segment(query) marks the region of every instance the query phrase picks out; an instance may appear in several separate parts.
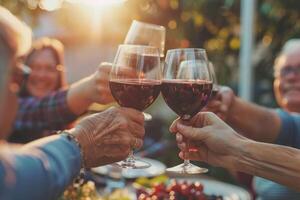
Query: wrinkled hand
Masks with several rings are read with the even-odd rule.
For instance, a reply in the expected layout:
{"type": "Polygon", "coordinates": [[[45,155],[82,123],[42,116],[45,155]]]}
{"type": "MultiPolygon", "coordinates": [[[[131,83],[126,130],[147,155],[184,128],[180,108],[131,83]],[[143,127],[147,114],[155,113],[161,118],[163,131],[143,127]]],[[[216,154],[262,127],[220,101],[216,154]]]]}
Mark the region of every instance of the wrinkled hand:
{"type": "Polygon", "coordinates": [[[103,112],[89,116],[81,120],[70,132],[75,135],[81,145],[83,153],[83,158],[84,166],[88,168],[107,164],[122,160],[127,157],[132,148],[140,148],[143,143],[143,137],[145,132],[144,127],[144,117],[142,113],[130,108],[111,108],[103,112]]]}
{"type": "Polygon", "coordinates": [[[235,95],[233,91],[228,87],[224,86],[220,86],[217,94],[214,98],[210,99],[210,100],[207,105],[203,110],[204,111],[214,112],[217,115],[222,119],[226,121],[227,117],[229,114],[230,113],[230,109],[234,101],[235,95]]]}
{"type": "Polygon", "coordinates": [[[203,161],[216,166],[220,166],[229,168],[233,168],[236,160],[236,152],[239,151],[243,143],[247,139],[242,136],[238,134],[230,127],[224,122],[220,119],[214,114],[209,112],[200,112],[189,121],[190,126],[182,125],[187,123],[179,119],[175,120],[171,126],[170,129],[171,132],[176,133],[176,138],[178,146],[181,150],[179,156],[184,159],[203,161]],[[189,140],[189,146],[193,151],[190,150],[189,151],[186,141],[189,140]],[[194,151],[196,149],[198,151],[194,151]]]}

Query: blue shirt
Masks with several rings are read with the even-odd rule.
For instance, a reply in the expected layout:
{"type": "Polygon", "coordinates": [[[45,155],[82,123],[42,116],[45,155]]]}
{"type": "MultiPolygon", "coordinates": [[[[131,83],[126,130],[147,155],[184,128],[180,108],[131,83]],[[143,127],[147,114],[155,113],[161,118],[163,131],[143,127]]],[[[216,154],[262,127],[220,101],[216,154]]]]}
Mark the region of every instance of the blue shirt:
{"type": "Polygon", "coordinates": [[[65,136],[61,136],[55,135],[32,142],[20,148],[14,148],[10,145],[0,144],[0,199],[11,200],[44,200],[57,199],[76,176],[79,172],[81,163],[79,146],[77,146],[75,142],[71,141],[65,136]]]}
{"type": "MultiPolygon", "coordinates": [[[[287,187],[263,178],[255,177],[254,182],[254,186],[258,196],[256,200],[300,200],[300,192],[297,192],[287,187]]],[[[278,109],[278,114],[281,120],[281,125],[280,132],[277,139],[275,143],[278,144],[292,147],[300,149],[300,114],[293,114],[286,112],[281,109],[278,109]]]]}

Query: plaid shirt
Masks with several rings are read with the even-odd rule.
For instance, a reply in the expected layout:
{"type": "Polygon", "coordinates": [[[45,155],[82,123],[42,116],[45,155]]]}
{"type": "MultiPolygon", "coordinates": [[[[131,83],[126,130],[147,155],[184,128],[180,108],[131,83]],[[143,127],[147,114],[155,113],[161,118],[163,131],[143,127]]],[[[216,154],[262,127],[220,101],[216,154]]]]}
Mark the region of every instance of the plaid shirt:
{"type": "Polygon", "coordinates": [[[62,91],[55,92],[41,99],[36,98],[32,97],[19,98],[19,108],[16,119],[14,125],[14,129],[13,133],[10,138],[10,142],[19,142],[23,143],[45,136],[43,133],[51,131],[53,132],[62,129],[71,122],[75,120],[77,116],[71,112],[67,104],[66,95],[67,97],[67,89],[62,91]]]}

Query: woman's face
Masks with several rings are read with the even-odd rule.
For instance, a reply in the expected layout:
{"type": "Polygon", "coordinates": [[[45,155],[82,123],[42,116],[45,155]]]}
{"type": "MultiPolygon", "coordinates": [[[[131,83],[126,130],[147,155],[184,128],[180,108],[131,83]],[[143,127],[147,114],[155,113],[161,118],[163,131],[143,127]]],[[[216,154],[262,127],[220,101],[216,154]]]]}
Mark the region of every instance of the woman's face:
{"type": "Polygon", "coordinates": [[[44,49],[43,50],[39,50],[32,54],[29,60],[28,64],[32,71],[28,79],[27,85],[27,89],[31,95],[37,97],[41,98],[45,96],[56,89],[58,84],[59,78],[59,73],[57,69],[57,61],[51,49],[44,49]]]}

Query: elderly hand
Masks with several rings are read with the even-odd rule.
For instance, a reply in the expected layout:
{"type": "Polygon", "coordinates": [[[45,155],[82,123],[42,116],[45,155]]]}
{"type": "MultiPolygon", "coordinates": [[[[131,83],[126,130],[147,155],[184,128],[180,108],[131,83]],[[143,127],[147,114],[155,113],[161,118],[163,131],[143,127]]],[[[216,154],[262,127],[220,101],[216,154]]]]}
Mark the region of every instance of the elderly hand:
{"type": "Polygon", "coordinates": [[[231,128],[214,114],[207,112],[200,112],[189,121],[189,126],[183,124],[187,123],[179,119],[175,120],[171,126],[170,129],[171,132],[176,133],[176,138],[178,145],[181,150],[179,156],[183,159],[187,159],[194,160],[203,161],[216,166],[220,166],[230,168],[234,168],[237,160],[237,156],[236,152],[240,151],[244,141],[248,140],[246,138],[238,134],[231,128]],[[189,146],[192,150],[189,149],[186,141],[189,141],[189,146]],[[196,149],[198,151],[193,151],[196,149]]]}
{"type": "Polygon", "coordinates": [[[132,148],[139,148],[142,146],[144,133],[144,119],[143,114],[133,109],[127,108],[112,108],[103,112],[89,116],[83,119],[72,129],[70,131],[78,140],[82,148],[84,166],[88,168],[107,164],[122,160],[127,157],[132,148]]]}
{"type": "Polygon", "coordinates": [[[228,115],[229,115],[230,109],[234,101],[235,95],[231,88],[224,86],[220,86],[217,95],[213,98],[211,98],[207,105],[203,110],[204,111],[214,112],[217,116],[218,115],[221,119],[226,120],[228,115]]]}

